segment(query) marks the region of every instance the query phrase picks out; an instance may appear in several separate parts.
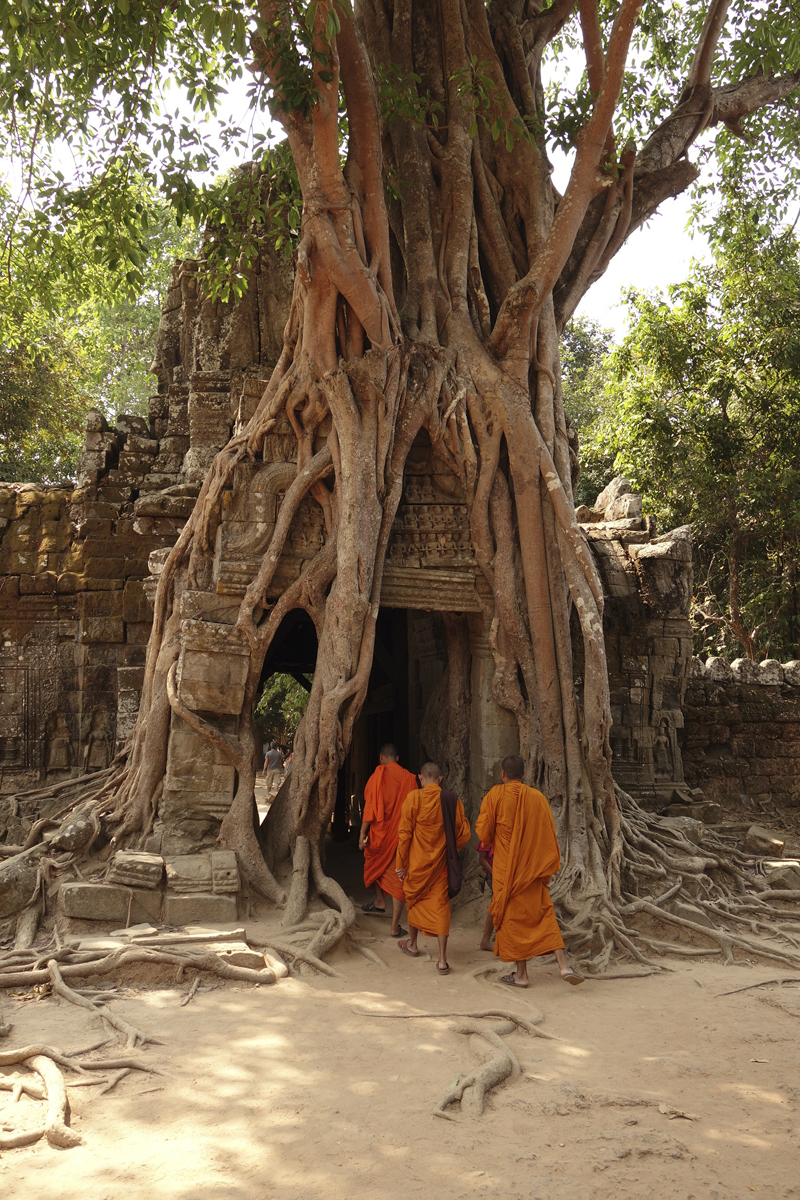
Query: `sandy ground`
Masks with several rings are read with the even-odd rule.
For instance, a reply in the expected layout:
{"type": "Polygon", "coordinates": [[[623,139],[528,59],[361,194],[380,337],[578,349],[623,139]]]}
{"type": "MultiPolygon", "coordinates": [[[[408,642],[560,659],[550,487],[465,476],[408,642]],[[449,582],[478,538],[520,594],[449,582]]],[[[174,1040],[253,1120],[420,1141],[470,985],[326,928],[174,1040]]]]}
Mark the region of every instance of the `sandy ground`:
{"type": "MultiPolygon", "coordinates": [[[[137,1053],[169,1075],[130,1075],[103,1097],[96,1088],[71,1088],[72,1123],[85,1140],[76,1150],[55,1150],[45,1142],[0,1155],[0,1196],[104,1200],[158,1196],[160,1200],[301,1200],[379,1200],[497,1196],[507,1198],[711,1198],[800,1196],[797,1126],[800,995],[797,984],[720,996],[724,991],[786,973],[764,965],[725,968],[711,961],[671,960],[669,975],[566,986],[551,959],[532,965],[532,989],[517,993],[469,975],[486,957],[477,948],[478,930],[464,911],[454,921],[448,978],[437,978],[432,960],[413,962],[398,952],[384,919],[361,916],[358,925],[387,964],[383,969],[342,947],[331,958],[342,978],[303,976],[264,988],[207,985],[181,1008],[189,984],[126,990],[113,1007],[165,1043],[137,1053]],[[507,1038],[522,1062],[523,1077],[494,1091],[483,1118],[435,1119],[431,1110],[455,1079],[474,1065],[466,1038],[450,1029],[448,1019],[388,1020],[356,1015],[355,1006],[391,1012],[474,1010],[504,1005],[524,1014],[540,1007],[550,1041],[515,1032],[507,1038]],[[671,1119],[657,1110],[660,1102],[696,1115],[697,1120],[671,1119]]],[[[102,1036],[96,1018],[64,1002],[50,998],[0,1001],[15,1030],[0,1048],[39,1040],[71,1050],[102,1036]]],[[[19,1127],[23,1114],[0,1092],[0,1125],[19,1127]]],[[[250,922],[253,934],[267,925],[250,922]]]]}

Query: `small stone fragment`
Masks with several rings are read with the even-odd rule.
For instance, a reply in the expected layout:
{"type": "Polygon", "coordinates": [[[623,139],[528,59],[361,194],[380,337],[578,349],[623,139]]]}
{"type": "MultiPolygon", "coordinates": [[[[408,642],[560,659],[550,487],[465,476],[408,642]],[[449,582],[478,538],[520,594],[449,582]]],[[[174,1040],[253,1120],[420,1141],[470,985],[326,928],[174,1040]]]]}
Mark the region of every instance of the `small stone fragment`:
{"type": "Polygon", "coordinates": [[[786,840],[763,826],[752,825],[745,836],[744,844],[745,850],[753,854],[778,858],[782,856],[786,840]]]}

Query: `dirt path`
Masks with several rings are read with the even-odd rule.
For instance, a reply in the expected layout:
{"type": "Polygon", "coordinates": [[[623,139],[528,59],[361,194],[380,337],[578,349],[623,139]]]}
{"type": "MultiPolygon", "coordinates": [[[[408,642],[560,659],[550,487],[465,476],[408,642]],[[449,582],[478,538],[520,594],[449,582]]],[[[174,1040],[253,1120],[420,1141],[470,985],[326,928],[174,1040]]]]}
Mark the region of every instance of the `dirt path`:
{"type": "MultiPolygon", "coordinates": [[[[186,1008],[178,1005],[189,984],[128,993],[114,1007],[166,1043],[137,1053],[170,1073],[168,1078],[131,1074],[105,1097],[95,1088],[70,1088],[74,1122],[85,1144],[69,1151],[54,1150],[44,1142],[0,1155],[0,1196],[69,1200],[120,1200],[157,1195],[160,1200],[388,1200],[496,1196],[521,1200],[715,1198],[799,1196],[797,1130],[800,993],[797,986],[756,990],[722,998],[718,993],[783,973],[764,965],[724,968],[709,961],[671,961],[671,975],[567,987],[550,959],[533,967],[534,987],[521,994],[468,977],[483,959],[475,929],[455,926],[450,954],[452,976],[437,978],[431,961],[412,962],[398,952],[381,919],[362,917],[358,927],[373,934],[387,970],[340,949],[331,960],[342,972],[341,980],[307,976],[264,989],[218,986],[201,989],[186,1008]],[[454,1080],[475,1065],[465,1037],[451,1031],[447,1020],[382,1020],[354,1014],[357,1005],[392,1011],[459,1010],[506,1005],[524,1013],[539,1005],[550,1040],[510,1034],[524,1076],[494,1092],[483,1119],[436,1120],[430,1113],[454,1080]],[[699,1121],[671,1119],[657,1110],[660,1101],[699,1116],[699,1121]]],[[[71,1049],[102,1036],[89,1013],[50,999],[2,1002],[4,1017],[16,1026],[4,1045],[40,1040],[71,1049]]],[[[10,1095],[0,1091],[0,1126],[9,1124],[10,1095]]]]}

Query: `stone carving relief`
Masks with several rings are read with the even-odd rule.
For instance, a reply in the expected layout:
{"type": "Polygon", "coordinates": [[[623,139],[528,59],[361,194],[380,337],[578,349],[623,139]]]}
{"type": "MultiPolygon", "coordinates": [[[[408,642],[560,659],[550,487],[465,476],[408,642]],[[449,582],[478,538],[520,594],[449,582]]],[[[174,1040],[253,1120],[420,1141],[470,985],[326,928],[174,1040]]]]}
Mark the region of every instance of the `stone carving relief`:
{"type": "Polygon", "coordinates": [[[103,705],[96,707],[92,715],[91,724],[83,750],[82,763],[83,773],[90,773],[103,769],[109,765],[110,757],[110,740],[108,734],[108,713],[103,705]]]}
{"type": "Polygon", "coordinates": [[[57,711],[49,715],[47,722],[45,761],[45,771],[48,779],[57,779],[69,776],[73,763],[72,746],[65,713],[57,711]]]}

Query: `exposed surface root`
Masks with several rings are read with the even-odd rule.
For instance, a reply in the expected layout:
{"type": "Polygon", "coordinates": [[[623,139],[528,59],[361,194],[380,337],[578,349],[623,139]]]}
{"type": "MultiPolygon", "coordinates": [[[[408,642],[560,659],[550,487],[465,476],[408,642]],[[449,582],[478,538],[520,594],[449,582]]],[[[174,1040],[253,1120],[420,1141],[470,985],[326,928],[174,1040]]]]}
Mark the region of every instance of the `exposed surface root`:
{"type": "Polygon", "coordinates": [[[48,966],[53,992],[79,1007],[85,1008],[92,1012],[126,1038],[127,1048],[134,1049],[138,1041],[142,1044],[148,1043],[163,1044],[157,1039],[145,1034],[131,1025],[122,1018],[105,1008],[99,1008],[91,1001],[69,987],[64,981],[57,963],[51,959],[48,966]]]}
{"type": "Polygon", "coordinates": [[[467,1018],[458,1021],[451,1027],[454,1031],[468,1035],[472,1053],[481,1060],[481,1066],[465,1077],[458,1080],[433,1110],[433,1116],[453,1119],[447,1110],[450,1105],[460,1103],[461,1111],[468,1115],[481,1116],[485,1109],[485,1099],[487,1092],[508,1078],[518,1078],[521,1073],[521,1067],[516,1056],[500,1036],[514,1031],[515,1023],[509,1020],[501,1020],[486,1024],[480,1020],[467,1018]]]}
{"type": "Polygon", "coordinates": [[[71,1148],[81,1143],[81,1136],[67,1126],[68,1112],[68,1103],[64,1078],[56,1063],[45,1055],[34,1055],[28,1061],[31,1068],[41,1076],[47,1096],[47,1109],[44,1130],[49,1142],[56,1147],[71,1148]]]}
{"type": "Polygon", "coordinates": [[[511,1033],[517,1028],[533,1036],[547,1036],[536,1028],[543,1019],[543,1014],[534,1010],[530,1015],[524,1016],[505,1009],[484,1009],[475,1012],[413,1013],[397,1013],[354,1007],[352,1011],[359,1015],[390,1019],[422,1019],[459,1018],[451,1029],[469,1036],[471,1050],[481,1061],[481,1066],[464,1078],[459,1078],[433,1111],[433,1115],[447,1119],[455,1119],[446,1110],[451,1104],[460,1103],[462,1112],[478,1116],[484,1112],[486,1093],[509,1077],[518,1078],[521,1073],[521,1067],[515,1053],[502,1039],[502,1035],[511,1033]]]}
{"type": "MultiPolygon", "coordinates": [[[[70,951],[62,957],[63,966],[59,968],[61,978],[82,978],[105,975],[121,967],[135,963],[176,965],[181,973],[189,967],[214,974],[226,979],[263,985],[276,983],[274,970],[266,968],[259,970],[238,966],[225,962],[212,952],[185,950],[176,947],[170,951],[157,950],[151,947],[130,946],[118,949],[109,954],[104,951],[70,951]]],[[[0,988],[27,986],[52,981],[49,968],[42,969],[34,965],[25,968],[13,966],[0,971],[0,988]]],[[[53,962],[54,958],[48,957],[48,961],[53,962]]]]}

